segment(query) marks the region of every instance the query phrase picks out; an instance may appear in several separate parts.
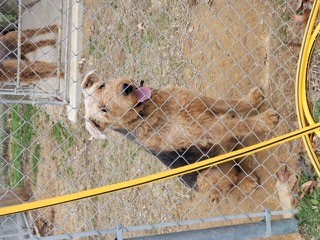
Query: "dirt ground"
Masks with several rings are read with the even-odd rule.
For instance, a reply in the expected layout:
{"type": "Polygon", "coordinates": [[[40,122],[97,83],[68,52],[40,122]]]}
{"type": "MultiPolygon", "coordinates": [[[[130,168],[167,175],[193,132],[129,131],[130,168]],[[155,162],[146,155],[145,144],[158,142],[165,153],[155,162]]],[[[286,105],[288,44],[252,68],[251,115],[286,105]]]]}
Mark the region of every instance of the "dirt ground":
{"type": "MultiPolygon", "coordinates": [[[[301,41],[288,17],[292,12],[291,2],[277,1],[248,1],[244,0],[230,1],[219,0],[211,1],[117,1],[107,4],[102,1],[84,1],[85,12],[83,30],[85,34],[84,45],[86,68],[95,68],[107,81],[109,77],[122,75],[131,76],[139,80],[145,80],[145,85],[159,87],[169,84],[186,86],[202,94],[219,98],[229,98],[244,97],[252,87],[259,87],[264,91],[265,99],[258,112],[262,112],[271,107],[278,111],[280,118],[279,124],[273,131],[263,134],[249,134],[240,144],[246,146],[295,130],[294,82],[295,70],[299,49],[288,46],[290,41],[301,41]]],[[[276,173],[285,166],[292,175],[299,173],[299,155],[296,149],[300,142],[295,141],[245,158],[237,164],[246,171],[248,177],[254,173],[259,177],[260,186],[249,195],[245,195],[237,186],[217,204],[209,202],[206,197],[184,187],[177,178],[148,185],[134,189],[34,211],[30,215],[39,234],[44,236],[56,234],[85,231],[96,229],[113,228],[117,223],[127,226],[186,220],[255,212],[261,212],[266,208],[274,211],[282,209],[276,188],[276,173]]],[[[81,107],[79,124],[73,125],[66,120],[64,107],[42,107],[43,113],[39,120],[35,142],[41,144],[41,160],[38,166],[38,174],[36,178],[32,176],[31,166],[26,167],[25,173],[31,175],[27,183],[34,194],[34,199],[41,199],[75,192],[135,178],[166,169],[154,158],[116,133],[107,130],[108,139],[89,141],[89,135],[84,128],[83,111],[81,107]],[[54,140],[52,136],[53,126],[58,121],[73,133],[60,142],[54,140]]],[[[146,231],[142,234],[161,233],[203,227],[219,226],[254,221],[247,218],[241,220],[225,221],[185,227],[162,229],[158,231],[146,231]]],[[[298,239],[298,235],[277,237],[272,239],[298,239]]],[[[136,236],[130,233],[127,237],[136,236]]]]}

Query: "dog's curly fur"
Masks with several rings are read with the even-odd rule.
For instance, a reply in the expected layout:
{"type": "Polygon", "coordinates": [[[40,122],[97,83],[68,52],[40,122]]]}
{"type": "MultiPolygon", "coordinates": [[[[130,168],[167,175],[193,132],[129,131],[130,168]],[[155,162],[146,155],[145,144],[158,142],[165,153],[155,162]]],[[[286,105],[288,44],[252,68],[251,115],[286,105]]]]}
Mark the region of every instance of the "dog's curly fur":
{"type": "MultiPolygon", "coordinates": [[[[252,89],[246,99],[236,100],[229,100],[215,99],[204,96],[198,96],[188,89],[176,86],[169,86],[158,89],[152,89],[152,96],[150,100],[138,104],[138,98],[134,90],[139,88],[131,79],[116,79],[104,84],[93,71],[86,75],[82,85],[85,101],[85,113],[87,130],[95,137],[103,136],[101,132],[107,128],[110,128],[125,135],[132,141],[138,144],[158,158],[164,164],[170,168],[176,168],[222,154],[233,150],[240,139],[246,136],[250,130],[257,132],[269,131],[274,128],[278,121],[278,114],[272,108],[261,114],[241,119],[239,113],[246,114],[260,105],[263,99],[261,91],[257,88],[252,89]],[[129,93],[123,94],[123,86],[132,86],[129,93]]],[[[252,191],[257,185],[257,177],[245,178],[245,174],[238,170],[231,161],[213,168],[182,176],[181,180],[189,187],[202,192],[210,192],[210,198],[215,201],[220,195],[230,191],[234,185],[240,183],[248,191],[252,191]]]]}

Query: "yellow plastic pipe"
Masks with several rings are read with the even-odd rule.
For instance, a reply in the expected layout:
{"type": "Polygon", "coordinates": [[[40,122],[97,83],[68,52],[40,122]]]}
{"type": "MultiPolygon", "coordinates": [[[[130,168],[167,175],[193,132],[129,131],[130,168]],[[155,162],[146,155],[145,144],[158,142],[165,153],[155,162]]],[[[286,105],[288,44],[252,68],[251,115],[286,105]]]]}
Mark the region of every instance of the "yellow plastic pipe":
{"type": "MultiPolygon", "coordinates": [[[[312,49],[312,45],[311,39],[312,33],[318,13],[320,4],[320,0],[315,0],[310,14],[305,33],[303,39],[302,46],[300,52],[296,77],[296,92],[295,96],[296,102],[297,114],[298,122],[301,129],[307,126],[306,119],[306,114],[310,122],[308,124],[313,124],[314,122],[311,116],[307,101],[306,90],[306,75],[310,53],[312,49]]],[[[320,176],[320,164],[316,154],[314,151],[310,137],[308,135],[304,135],[302,138],[308,155],[311,161],[318,176],[320,176]]]]}
{"type": "Polygon", "coordinates": [[[185,166],[150,175],[145,177],[140,178],[96,188],[67,195],[21,204],[8,207],[0,208],[0,216],[22,212],[55,205],[65,203],[99,195],[132,188],[158,181],[179,176],[196,171],[202,170],[214,165],[216,165],[252,154],[274,147],[281,144],[298,138],[302,136],[307,135],[315,131],[320,129],[320,123],[277,137],[236,151],[235,151],[222,155],[199,162],[185,166]]]}

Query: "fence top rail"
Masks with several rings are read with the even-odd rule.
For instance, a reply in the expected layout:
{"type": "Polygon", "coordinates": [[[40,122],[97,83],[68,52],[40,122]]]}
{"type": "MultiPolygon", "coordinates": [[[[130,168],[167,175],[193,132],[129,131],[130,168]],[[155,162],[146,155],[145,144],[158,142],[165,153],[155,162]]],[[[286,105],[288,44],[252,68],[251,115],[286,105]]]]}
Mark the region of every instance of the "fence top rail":
{"type": "Polygon", "coordinates": [[[113,228],[96,230],[89,231],[85,232],[67,233],[59,235],[50,236],[37,238],[35,239],[44,240],[48,240],[71,239],[83,237],[104,236],[110,234],[117,234],[119,227],[124,233],[141,231],[161,229],[168,227],[174,227],[189,226],[194,224],[213,223],[211,222],[228,221],[238,219],[248,219],[252,220],[254,218],[261,218],[266,221],[269,219],[270,222],[272,216],[277,216],[289,214],[295,214],[299,211],[297,209],[291,210],[269,211],[267,208],[264,212],[252,213],[246,213],[234,215],[223,216],[206,218],[202,219],[197,219],[182,221],[176,221],[160,223],[132,226],[123,226],[119,224],[113,228]]]}

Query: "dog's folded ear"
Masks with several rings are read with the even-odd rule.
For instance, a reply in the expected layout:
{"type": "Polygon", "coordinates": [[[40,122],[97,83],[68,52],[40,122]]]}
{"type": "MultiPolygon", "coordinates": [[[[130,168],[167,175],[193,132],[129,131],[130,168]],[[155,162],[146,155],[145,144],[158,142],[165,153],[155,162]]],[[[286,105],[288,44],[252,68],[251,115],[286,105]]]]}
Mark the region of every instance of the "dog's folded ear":
{"type": "Polygon", "coordinates": [[[98,121],[97,120],[89,119],[90,120],[86,120],[86,128],[90,134],[91,136],[90,140],[95,139],[105,139],[106,137],[102,132],[106,127],[98,121]]]}
{"type": "Polygon", "coordinates": [[[90,73],[89,71],[82,82],[82,87],[84,90],[89,88],[93,86],[96,82],[100,81],[96,74],[95,75],[95,71],[90,71],[90,73]]]}

